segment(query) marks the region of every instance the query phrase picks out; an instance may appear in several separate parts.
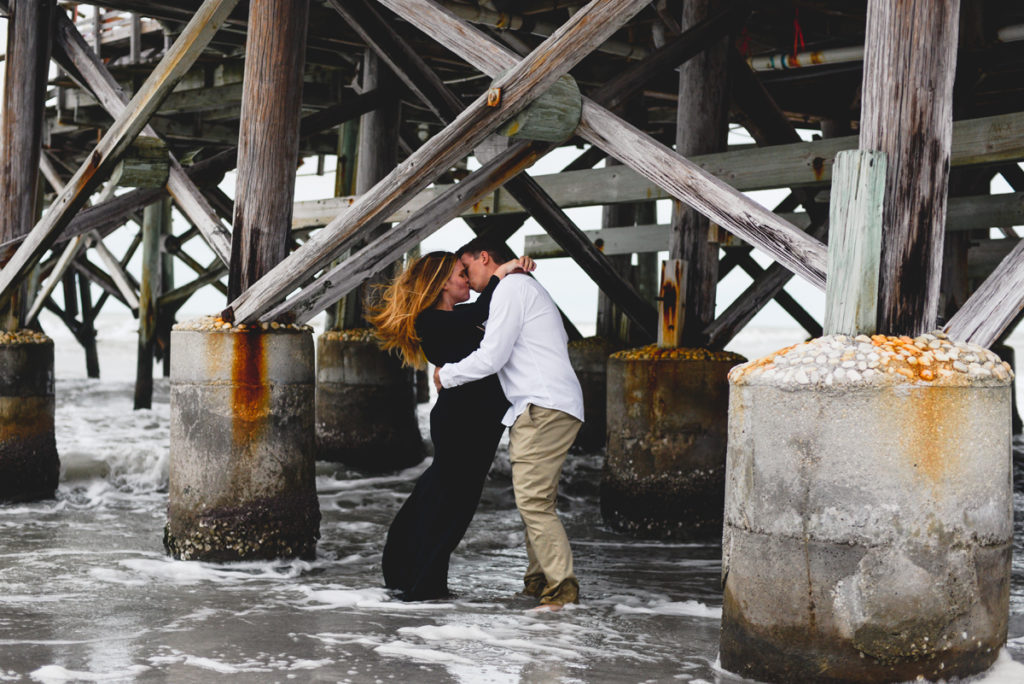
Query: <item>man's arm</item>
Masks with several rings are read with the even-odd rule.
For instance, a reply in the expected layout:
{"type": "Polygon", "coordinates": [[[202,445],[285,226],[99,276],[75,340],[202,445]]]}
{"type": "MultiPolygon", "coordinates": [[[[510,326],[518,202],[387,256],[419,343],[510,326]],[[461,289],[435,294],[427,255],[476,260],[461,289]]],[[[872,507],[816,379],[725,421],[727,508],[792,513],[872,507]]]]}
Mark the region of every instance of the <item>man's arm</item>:
{"type": "Polygon", "coordinates": [[[468,356],[457,363],[444,365],[439,370],[437,377],[443,387],[459,386],[495,373],[508,361],[525,317],[523,290],[515,281],[506,279],[507,283],[495,290],[491,303],[489,316],[484,337],[479,348],[468,356]]]}

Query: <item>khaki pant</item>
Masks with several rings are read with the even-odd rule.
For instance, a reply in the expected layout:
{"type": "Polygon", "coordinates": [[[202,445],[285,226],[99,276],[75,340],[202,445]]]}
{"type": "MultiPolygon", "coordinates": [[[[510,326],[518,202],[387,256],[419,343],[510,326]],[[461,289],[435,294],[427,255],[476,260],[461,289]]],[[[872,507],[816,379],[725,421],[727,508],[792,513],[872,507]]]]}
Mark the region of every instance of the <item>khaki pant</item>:
{"type": "Polygon", "coordinates": [[[544,586],[539,593],[542,603],[558,603],[575,602],[578,585],[573,571],[572,555],[568,539],[555,508],[558,483],[566,454],[582,424],[579,420],[561,411],[531,405],[516,420],[510,431],[510,458],[516,503],[525,527],[526,547],[529,562],[525,577],[527,588],[544,586]]]}

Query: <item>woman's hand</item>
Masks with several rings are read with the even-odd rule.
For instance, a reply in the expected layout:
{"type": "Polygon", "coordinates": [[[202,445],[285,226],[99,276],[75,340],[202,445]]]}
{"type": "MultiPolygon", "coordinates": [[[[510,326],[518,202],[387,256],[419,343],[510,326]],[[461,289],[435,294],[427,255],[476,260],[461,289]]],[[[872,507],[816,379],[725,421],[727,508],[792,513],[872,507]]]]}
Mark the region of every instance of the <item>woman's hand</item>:
{"type": "Polygon", "coordinates": [[[514,272],[525,273],[532,272],[536,267],[536,263],[531,257],[526,256],[509,261],[501,265],[497,270],[495,274],[500,280],[510,273],[516,273],[514,272]]]}

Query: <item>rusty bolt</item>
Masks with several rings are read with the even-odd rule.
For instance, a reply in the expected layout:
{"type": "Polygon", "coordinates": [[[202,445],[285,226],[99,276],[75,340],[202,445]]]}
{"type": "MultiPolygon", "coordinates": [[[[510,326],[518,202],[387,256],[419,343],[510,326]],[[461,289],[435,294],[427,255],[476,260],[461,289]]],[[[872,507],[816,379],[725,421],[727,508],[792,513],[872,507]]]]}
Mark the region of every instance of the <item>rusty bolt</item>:
{"type": "Polygon", "coordinates": [[[500,105],[501,101],[501,87],[493,87],[488,89],[487,94],[487,106],[492,107],[496,107],[500,105]]]}

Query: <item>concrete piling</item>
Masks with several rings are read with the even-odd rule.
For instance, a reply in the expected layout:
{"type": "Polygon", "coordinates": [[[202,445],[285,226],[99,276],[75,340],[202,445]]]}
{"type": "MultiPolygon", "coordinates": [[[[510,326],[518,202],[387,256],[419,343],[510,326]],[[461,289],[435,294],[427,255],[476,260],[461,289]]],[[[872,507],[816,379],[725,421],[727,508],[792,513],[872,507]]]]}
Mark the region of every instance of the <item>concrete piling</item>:
{"type": "Polygon", "coordinates": [[[52,340],[41,333],[29,330],[0,333],[0,502],[32,501],[52,497],[57,489],[60,466],[54,435],[54,346],[52,340]]]}
{"type": "Polygon", "coordinates": [[[767,681],[866,682],[965,677],[990,667],[1006,637],[1012,545],[1010,370],[996,355],[976,345],[957,344],[939,334],[910,337],[826,336],[737,368],[730,374],[729,441],[723,545],[724,602],[720,651],[722,667],[745,677],[767,681]]]}
{"type": "Polygon", "coordinates": [[[351,329],[322,333],[317,342],[316,432],[318,459],[343,463],[361,471],[380,472],[399,470],[420,463],[425,453],[416,413],[416,399],[412,369],[403,367],[399,358],[379,348],[371,329],[351,329]]]}
{"type": "Polygon", "coordinates": [[[614,353],[608,359],[608,396],[607,407],[608,445],[601,486],[601,507],[604,520],[613,527],[642,538],[718,538],[721,532],[725,468],[729,369],[746,359],[735,354],[697,349],[674,348],[660,349],[653,345],[614,353]]]}
{"type": "Polygon", "coordinates": [[[164,542],[169,553],[180,559],[222,561],[314,556],[320,517],[315,487],[313,414],[314,408],[314,357],[311,330],[303,326],[235,326],[209,318],[176,325],[172,332],[170,451],[168,518],[164,542]]]}
{"type": "Polygon", "coordinates": [[[568,349],[570,362],[579,380],[583,392],[585,421],[574,442],[573,447],[588,453],[594,453],[605,447],[607,440],[607,364],[609,355],[616,350],[616,346],[601,337],[590,337],[568,342],[568,349]]]}

